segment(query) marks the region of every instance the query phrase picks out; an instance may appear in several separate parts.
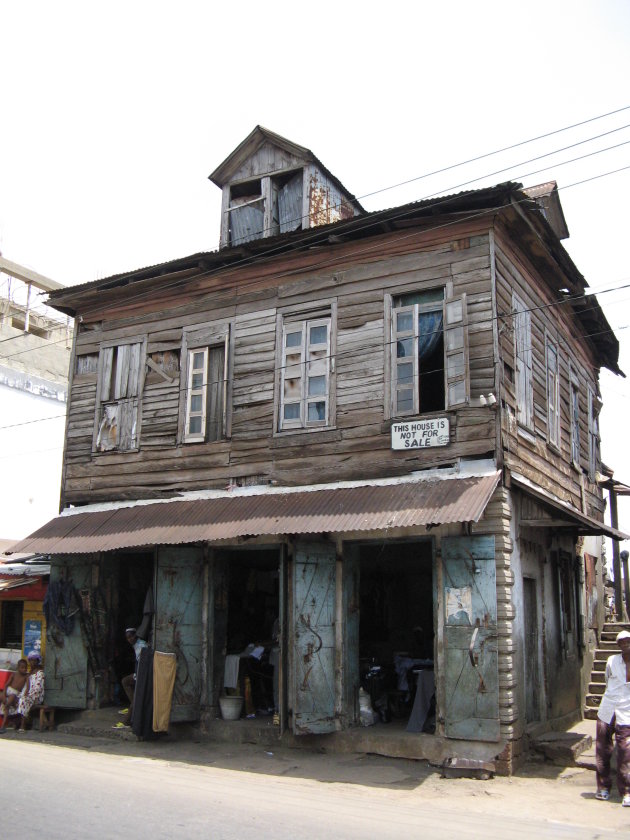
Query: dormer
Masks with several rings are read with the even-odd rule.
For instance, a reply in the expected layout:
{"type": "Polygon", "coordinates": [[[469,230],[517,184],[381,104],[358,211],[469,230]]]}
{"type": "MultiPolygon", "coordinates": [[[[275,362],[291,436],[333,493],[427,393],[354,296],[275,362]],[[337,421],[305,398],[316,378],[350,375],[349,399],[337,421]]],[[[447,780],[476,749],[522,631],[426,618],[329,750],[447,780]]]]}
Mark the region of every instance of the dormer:
{"type": "Polygon", "coordinates": [[[364,212],[360,204],[308,149],[292,142],[258,125],[250,134],[220,165],[208,178],[223,190],[220,247],[239,246],[249,241],[332,223],[351,218],[364,212]]]}

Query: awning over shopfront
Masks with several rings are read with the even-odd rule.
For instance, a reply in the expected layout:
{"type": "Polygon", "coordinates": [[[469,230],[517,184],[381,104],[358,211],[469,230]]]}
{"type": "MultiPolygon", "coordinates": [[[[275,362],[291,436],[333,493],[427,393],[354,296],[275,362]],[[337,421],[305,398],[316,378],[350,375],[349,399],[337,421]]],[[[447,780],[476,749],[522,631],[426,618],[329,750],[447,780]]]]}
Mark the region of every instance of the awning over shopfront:
{"type": "Polygon", "coordinates": [[[482,475],[415,476],[364,483],[352,482],[303,488],[245,488],[160,501],[111,504],[71,510],[52,520],[33,534],[11,547],[11,551],[56,554],[90,553],[145,546],[227,540],[242,537],[376,531],[417,526],[436,526],[441,524],[479,521],[500,479],[501,472],[493,471],[482,475]]]}
{"type": "Polygon", "coordinates": [[[521,524],[533,527],[571,528],[581,535],[602,535],[615,540],[623,540],[630,539],[630,536],[623,532],[581,512],[551,494],[536,486],[525,477],[512,471],[511,476],[511,483],[533,498],[542,503],[547,512],[545,516],[534,519],[521,519],[521,524]]]}

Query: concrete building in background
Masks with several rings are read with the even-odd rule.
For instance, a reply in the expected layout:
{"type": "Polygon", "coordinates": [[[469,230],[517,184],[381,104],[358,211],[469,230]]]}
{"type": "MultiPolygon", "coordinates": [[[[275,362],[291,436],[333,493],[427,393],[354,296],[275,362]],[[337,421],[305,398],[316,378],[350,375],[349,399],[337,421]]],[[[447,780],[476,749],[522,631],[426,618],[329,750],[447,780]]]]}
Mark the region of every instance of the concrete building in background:
{"type": "Polygon", "coordinates": [[[0,473],[2,477],[0,488],[0,538],[15,539],[24,536],[58,512],[67,398],[68,371],[73,331],[73,321],[42,303],[43,294],[64,288],[61,284],[0,256],[0,473]]]}

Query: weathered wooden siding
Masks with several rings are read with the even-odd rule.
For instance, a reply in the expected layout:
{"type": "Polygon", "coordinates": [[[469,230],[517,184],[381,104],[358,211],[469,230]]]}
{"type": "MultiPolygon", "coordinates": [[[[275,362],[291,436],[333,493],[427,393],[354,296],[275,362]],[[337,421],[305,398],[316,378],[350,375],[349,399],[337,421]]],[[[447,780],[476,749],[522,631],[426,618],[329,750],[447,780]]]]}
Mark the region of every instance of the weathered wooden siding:
{"type": "Polygon", "coordinates": [[[76,354],[97,353],[100,342],[147,338],[147,355],[181,347],[182,330],[230,321],[233,335],[232,439],[214,443],[178,444],[178,410],[183,388],[177,373],[170,382],[151,374],[142,395],[139,451],[92,453],[92,439],[95,413],[96,381],[94,373],[75,378],[70,399],[63,504],[111,499],[151,497],[179,490],[226,486],[231,482],[275,481],[291,484],[395,475],[423,468],[456,463],[458,457],[493,455],[495,443],[496,411],[479,405],[479,396],[494,391],[493,326],[489,235],[482,225],[461,224],[447,232],[414,230],[377,237],[366,246],[325,247],[314,253],[275,258],[272,266],[263,264],[208,276],[203,273],[159,277],[150,292],[97,296],[77,337],[76,354]],[[471,406],[449,413],[452,429],[450,446],[411,452],[393,452],[390,447],[390,422],[386,418],[386,364],[389,336],[385,310],[385,295],[434,288],[444,285],[450,295],[467,294],[469,325],[471,406]],[[327,307],[336,314],[335,389],[336,420],[333,428],[275,434],[277,317],[300,313],[306,317],[327,307]]]}
{"type": "Polygon", "coordinates": [[[501,413],[501,432],[505,464],[555,495],[582,509],[581,481],[585,487],[584,498],[587,513],[598,517],[603,511],[603,504],[597,486],[588,481],[588,385],[597,393],[598,372],[586,341],[579,339],[585,331],[568,304],[559,302],[543,281],[534,268],[502,232],[498,230],[495,240],[496,268],[496,290],[500,355],[502,360],[500,397],[504,407],[501,413]],[[534,427],[530,435],[517,424],[513,320],[511,316],[513,291],[531,312],[531,330],[533,362],[534,427]],[[560,449],[548,444],[546,334],[557,344],[559,355],[560,399],[560,449]],[[580,472],[571,464],[571,424],[569,410],[569,368],[578,379],[580,399],[580,472]]]}

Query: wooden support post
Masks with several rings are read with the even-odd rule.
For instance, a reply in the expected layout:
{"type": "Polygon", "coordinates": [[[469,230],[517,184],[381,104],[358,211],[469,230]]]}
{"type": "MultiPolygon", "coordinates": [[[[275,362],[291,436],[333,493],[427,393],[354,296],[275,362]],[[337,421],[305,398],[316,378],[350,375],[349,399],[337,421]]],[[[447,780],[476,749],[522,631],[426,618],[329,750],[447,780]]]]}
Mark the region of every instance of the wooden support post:
{"type": "MultiPolygon", "coordinates": [[[[615,615],[618,621],[623,621],[623,609],[622,594],[620,553],[618,540],[612,540],[613,552],[613,565],[614,587],[615,609],[615,615]]],[[[614,529],[618,528],[618,522],[617,499],[614,488],[611,486],[609,490],[611,524],[614,529]]]]}

